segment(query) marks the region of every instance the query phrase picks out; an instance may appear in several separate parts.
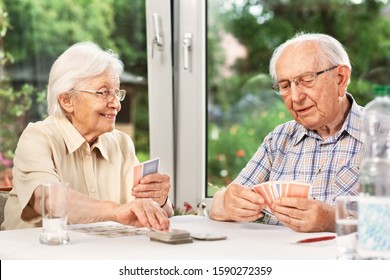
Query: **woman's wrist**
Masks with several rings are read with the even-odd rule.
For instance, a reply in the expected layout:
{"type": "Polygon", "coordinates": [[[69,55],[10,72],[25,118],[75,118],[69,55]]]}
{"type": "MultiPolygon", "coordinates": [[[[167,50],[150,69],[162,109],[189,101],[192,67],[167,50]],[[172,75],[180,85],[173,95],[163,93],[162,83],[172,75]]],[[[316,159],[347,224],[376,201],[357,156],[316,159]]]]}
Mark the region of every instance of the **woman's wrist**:
{"type": "Polygon", "coordinates": [[[168,195],[164,203],[161,205],[159,206],[162,208],[167,204],[168,200],[168,195]]]}

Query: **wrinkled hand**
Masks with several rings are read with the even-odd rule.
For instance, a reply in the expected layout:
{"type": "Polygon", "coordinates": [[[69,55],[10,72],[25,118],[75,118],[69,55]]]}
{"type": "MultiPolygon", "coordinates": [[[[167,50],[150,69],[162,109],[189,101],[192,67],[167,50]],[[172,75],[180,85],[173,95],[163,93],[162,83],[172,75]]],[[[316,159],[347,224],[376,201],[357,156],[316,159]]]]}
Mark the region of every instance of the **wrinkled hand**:
{"type": "MultiPolygon", "coordinates": [[[[134,200],[126,204],[122,204],[120,205],[111,201],[97,200],[71,189],[68,189],[67,212],[68,222],[72,224],[89,223],[107,221],[113,221],[138,227],[147,227],[162,230],[169,228],[169,220],[166,211],[160,207],[158,203],[149,198],[142,198],[134,200]]],[[[30,199],[29,203],[39,215],[41,214],[42,204],[42,197],[41,188],[37,187],[34,192],[34,194],[30,199]]]]}
{"type": "Polygon", "coordinates": [[[298,232],[312,232],[335,231],[335,212],[334,207],[326,203],[312,199],[291,197],[281,197],[280,199],[273,203],[271,208],[277,219],[285,225],[298,232]]]}
{"type": "Polygon", "coordinates": [[[253,221],[263,216],[262,212],[261,212],[264,207],[264,199],[260,195],[241,185],[235,184],[234,183],[229,185],[225,191],[223,199],[223,204],[226,214],[231,220],[236,221],[244,222],[253,221]]]}
{"type": "Polygon", "coordinates": [[[115,211],[116,221],[120,223],[134,226],[139,227],[144,227],[153,228],[159,230],[164,230],[169,228],[169,220],[165,211],[161,209],[157,202],[156,202],[151,199],[143,199],[138,199],[126,204],[120,205],[115,211]]]}
{"type": "Polygon", "coordinates": [[[166,202],[168,195],[170,187],[170,178],[167,174],[156,173],[150,174],[142,178],[139,184],[135,186],[132,191],[132,195],[137,198],[150,198],[157,202],[161,206],[166,202]]]}

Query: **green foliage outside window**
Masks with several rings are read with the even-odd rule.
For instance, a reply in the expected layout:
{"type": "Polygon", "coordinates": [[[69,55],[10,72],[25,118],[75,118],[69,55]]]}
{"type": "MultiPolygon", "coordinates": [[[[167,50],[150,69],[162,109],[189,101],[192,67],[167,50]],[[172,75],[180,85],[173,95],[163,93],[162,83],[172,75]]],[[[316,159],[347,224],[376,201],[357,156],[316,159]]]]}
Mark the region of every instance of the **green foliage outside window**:
{"type": "Polygon", "coordinates": [[[4,50],[4,40],[10,28],[8,13],[4,11],[2,5],[0,5],[0,74],[0,141],[0,172],[12,166],[12,160],[18,139],[25,126],[29,111],[33,103],[34,98],[38,102],[37,105],[42,102],[42,98],[43,92],[38,92],[32,85],[26,84],[22,85],[20,89],[16,89],[11,86],[10,82],[5,73],[5,66],[8,64],[13,62],[13,56],[4,50]]]}
{"type": "MultiPolygon", "coordinates": [[[[55,59],[67,48],[74,43],[82,41],[92,41],[107,49],[113,49],[120,57],[124,63],[125,70],[139,76],[147,78],[146,41],[145,0],[109,0],[105,1],[95,0],[2,0],[2,6],[7,11],[9,22],[9,32],[4,42],[4,49],[11,50],[15,66],[24,67],[31,67],[39,71],[48,72],[55,59]]],[[[147,92],[137,92],[135,98],[139,103],[135,110],[136,125],[135,144],[141,158],[148,157],[149,149],[147,92]]],[[[42,82],[38,86],[40,90],[45,90],[47,82],[42,82]]]]}

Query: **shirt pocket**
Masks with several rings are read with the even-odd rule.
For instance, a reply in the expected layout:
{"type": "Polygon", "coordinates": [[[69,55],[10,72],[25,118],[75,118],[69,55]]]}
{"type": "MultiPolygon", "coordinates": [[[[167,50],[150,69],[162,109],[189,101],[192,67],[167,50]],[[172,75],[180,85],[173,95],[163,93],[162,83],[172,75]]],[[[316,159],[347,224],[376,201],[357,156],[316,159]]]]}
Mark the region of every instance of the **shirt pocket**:
{"type": "Polygon", "coordinates": [[[358,195],[359,191],[359,167],[357,166],[344,166],[336,173],[335,178],[335,184],[331,187],[333,188],[332,193],[334,194],[332,200],[333,205],[335,204],[335,200],[337,196],[346,195],[358,195]]]}

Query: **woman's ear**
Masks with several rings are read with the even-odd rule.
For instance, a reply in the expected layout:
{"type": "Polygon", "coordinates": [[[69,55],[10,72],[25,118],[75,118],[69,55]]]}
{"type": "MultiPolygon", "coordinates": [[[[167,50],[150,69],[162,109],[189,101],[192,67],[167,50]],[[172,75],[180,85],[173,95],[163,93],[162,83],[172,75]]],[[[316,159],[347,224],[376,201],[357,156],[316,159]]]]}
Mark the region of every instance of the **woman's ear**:
{"type": "Polygon", "coordinates": [[[59,103],[65,112],[69,113],[73,112],[74,109],[73,104],[73,100],[72,96],[68,93],[62,93],[64,94],[60,94],[58,98],[59,103]]]}

